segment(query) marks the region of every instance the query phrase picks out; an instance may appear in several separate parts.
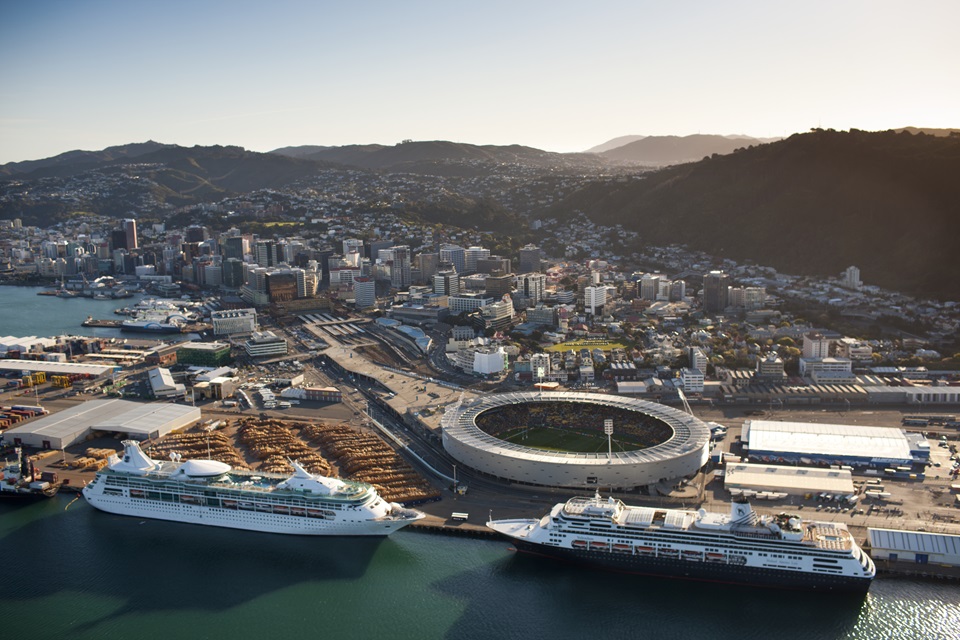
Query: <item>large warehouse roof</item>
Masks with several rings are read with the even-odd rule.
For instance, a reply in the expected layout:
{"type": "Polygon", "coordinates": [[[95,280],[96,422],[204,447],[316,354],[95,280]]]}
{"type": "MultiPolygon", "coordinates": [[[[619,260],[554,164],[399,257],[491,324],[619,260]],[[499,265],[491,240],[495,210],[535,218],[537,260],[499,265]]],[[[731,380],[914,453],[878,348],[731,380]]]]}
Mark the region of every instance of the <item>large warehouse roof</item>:
{"type": "Polygon", "coordinates": [[[120,367],[113,365],[88,364],[29,360],[6,359],[0,361],[0,370],[8,370],[42,372],[54,375],[85,374],[96,376],[101,376],[120,370],[120,367]]]}
{"type": "Polygon", "coordinates": [[[103,431],[128,434],[134,437],[146,438],[155,433],[162,436],[171,430],[185,426],[200,419],[200,410],[195,407],[166,403],[153,403],[145,404],[117,399],[105,399],[84,402],[70,408],[7,430],[3,435],[5,440],[14,441],[17,437],[30,446],[38,446],[39,442],[46,441],[54,448],[69,446],[83,438],[89,431],[103,431]]]}
{"type": "Polygon", "coordinates": [[[851,494],[855,491],[850,471],[825,468],[813,468],[740,463],[727,465],[724,480],[726,488],[743,488],[775,491],[786,490],[851,494]]]}
{"type": "Polygon", "coordinates": [[[905,551],[917,553],[940,554],[960,557],[960,536],[955,535],[925,532],[894,530],[872,527],[867,529],[871,548],[895,551],[905,551]]]}
{"type": "Polygon", "coordinates": [[[751,452],[786,452],[802,454],[901,459],[911,459],[911,451],[909,443],[902,429],[865,426],[753,420],[746,420],[743,438],[751,452]]]}

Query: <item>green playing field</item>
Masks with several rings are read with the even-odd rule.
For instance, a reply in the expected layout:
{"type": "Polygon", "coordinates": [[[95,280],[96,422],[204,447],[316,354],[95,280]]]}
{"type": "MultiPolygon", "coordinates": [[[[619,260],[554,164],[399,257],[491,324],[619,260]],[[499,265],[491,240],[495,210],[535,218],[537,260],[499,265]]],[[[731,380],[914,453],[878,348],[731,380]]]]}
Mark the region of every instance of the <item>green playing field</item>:
{"type": "MultiPolygon", "coordinates": [[[[562,451],[582,453],[594,453],[607,451],[608,445],[606,436],[601,433],[586,433],[565,429],[538,427],[525,428],[519,427],[502,433],[496,437],[509,442],[519,444],[523,446],[553,451],[562,451]]],[[[641,447],[615,436],[613,440],[613,448],[614,452],[635,450],[641,447]]]]}

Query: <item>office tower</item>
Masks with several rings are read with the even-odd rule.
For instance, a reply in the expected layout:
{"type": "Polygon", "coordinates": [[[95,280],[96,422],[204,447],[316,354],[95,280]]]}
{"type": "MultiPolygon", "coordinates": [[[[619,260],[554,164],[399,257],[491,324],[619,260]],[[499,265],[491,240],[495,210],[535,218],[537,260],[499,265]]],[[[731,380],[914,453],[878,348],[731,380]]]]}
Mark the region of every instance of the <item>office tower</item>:
{"type": "Polygon", "coordinates": [[[708,313],[715,313],[722,312],[728,305],[728,290],[731,280],[730,276],[720,271],[712,271],[703,276],[704,285],[703,310],[708,313]]]}
{"type": "Polygon", "coordinates": [[[124,219],[123,224],[123,229],[125,237],[125,247],[128,251],[138,248],[137,230],[136,219],[124,219]]]}

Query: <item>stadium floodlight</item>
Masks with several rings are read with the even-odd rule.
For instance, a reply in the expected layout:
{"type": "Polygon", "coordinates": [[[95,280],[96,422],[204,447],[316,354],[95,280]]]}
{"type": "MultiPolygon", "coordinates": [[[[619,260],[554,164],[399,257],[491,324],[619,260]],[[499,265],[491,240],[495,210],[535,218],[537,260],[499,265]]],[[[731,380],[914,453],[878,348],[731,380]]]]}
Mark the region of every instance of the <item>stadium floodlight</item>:
{"type": "Polygon", "coordinates": [[[613,423],[613,419],[604,419],[604,432],[608,438],[608,459],[612,460],[612,443],[613,423]]]}

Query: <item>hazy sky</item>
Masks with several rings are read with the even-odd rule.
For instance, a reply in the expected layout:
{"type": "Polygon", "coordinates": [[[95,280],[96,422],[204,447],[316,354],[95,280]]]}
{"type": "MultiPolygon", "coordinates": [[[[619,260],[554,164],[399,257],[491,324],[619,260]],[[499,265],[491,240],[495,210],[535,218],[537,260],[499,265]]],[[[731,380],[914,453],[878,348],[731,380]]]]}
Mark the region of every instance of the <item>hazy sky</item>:
{"type": "Polygon", "coordinates": [[[960,1],[939,1],[674,2],[456,1],[333,2],[273,0],[254,2],[87,0],[0,0],[0,162],[41,158],[72,149],[90,149],[151,139],[184,145],[233,144],[260,151],[300,144],[334,145],[440,139],[481,144],[523,144],[556,151],[581,151],[619,135],[709,133],[781,136],[815,127],[872,130],[903,126],[960,127],[960,1]]]}

